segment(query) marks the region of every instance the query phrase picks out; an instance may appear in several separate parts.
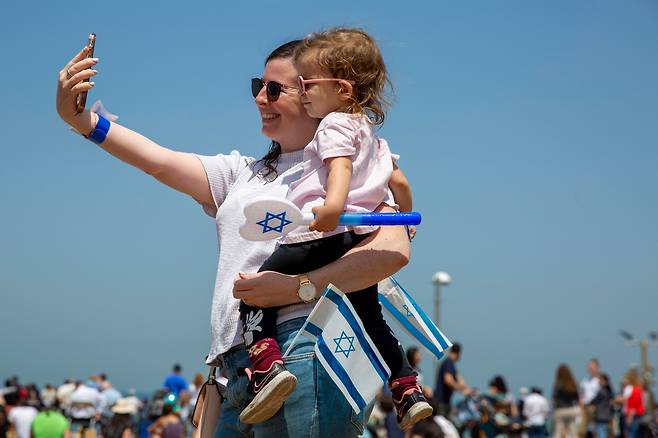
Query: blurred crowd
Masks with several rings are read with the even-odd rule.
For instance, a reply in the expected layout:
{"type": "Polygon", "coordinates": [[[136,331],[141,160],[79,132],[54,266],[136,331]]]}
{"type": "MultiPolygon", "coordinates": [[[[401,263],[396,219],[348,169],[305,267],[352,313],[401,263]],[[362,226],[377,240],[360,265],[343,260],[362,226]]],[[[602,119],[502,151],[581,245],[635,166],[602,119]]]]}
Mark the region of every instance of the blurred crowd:
{"type": "Polygon", "coordinates": [[[199,390],[205,379],[202,374],[197,374],[192,382],[187,382],[179,365],[175,365],[170,375],[165,378],[162,388],[157,390],[149,397],[139,398],[134,389],[123,394],[113,386],[104,373],[93,375],[85,380],[68,379],[57,387],[47,383],[41,390],[35,383],[22,384],[17,376],[6,379],[4,387],[0,388],[0,438],[131,438],[135,437],[178,438],[193,436],[193,429],[189,421],[199,390]]]}
{"type": "MultiPolygon", "coordinates": [[[[521,387],[515,396],[501,374],[493,376],[484,391],[470,386],[459,372],[457,365],[461,358],[462,346],[456,342],[438,368],[434,387],[425,384],[420,366],[422,358],[421,351],[414,347],[407,349],[408,362],[416,371],[424,393],[434,408],[434,416],[415,424],[411,430],[399,430],[391,394],[384,388],[378,396],[363,436],[374,438],[514,438],[541,438],[550,436],[558,438],[639,438],[658,437],[658,415],[650,381],[633,367],[623,375],[616,386],[594,358],[586,364],[587,375],[578,383],[569,367],[563,363],[557,366],[553,385],[546,392],[537,386],[521,387]]],[[[92,375],[86,380],[67,380],[57,387],[47,384],[41,389],[32,383],[23,385],[17,377],[10,377],[0,389],[0,438],[98,438],[128,438],[139,437],[174,438],[195,437],[197,431],[191,427],[190,419],[198,393],[206,378],[198,373],[189,384],[176,364],[159,389],[141,400],[132,389],[124,395],[109,382],[105,374],[92,375]]]]}
{"type": "MultiPolygon", "coordinates": [[[[449,437],[497,438],[512,437],[542,438],[551,436],[557,438],[610,438],[639,438],[658,437],[658,413],[651,385],[651,376],[644,376],[635,368],[631,368],[623,375],[615,388],[608,374],[602,372],[597,359],[591,359],[586,365],[587,375],[578,383],[569,367],[565,363],[557,366],[553,383],[546,393],[537,386],[521,387],[515,396],[509,388],[503,375],[496,375],[491,378],[486,389],[482,390],[469,386],[456,367],[463,348],[456,342],[438,368],[435,387],[423,386],[423,391],[434,408],[434,416],[415,425],[412,430],[403,432],[397,428],[391,395],[384,392],[380,394],[367,428],[370,436],[384,438],[432,438],[449,437]]],[[[417,365],[421,362],[421,351],[411,347],[406,353],[410,363],[423,377],[417,365]]]]}

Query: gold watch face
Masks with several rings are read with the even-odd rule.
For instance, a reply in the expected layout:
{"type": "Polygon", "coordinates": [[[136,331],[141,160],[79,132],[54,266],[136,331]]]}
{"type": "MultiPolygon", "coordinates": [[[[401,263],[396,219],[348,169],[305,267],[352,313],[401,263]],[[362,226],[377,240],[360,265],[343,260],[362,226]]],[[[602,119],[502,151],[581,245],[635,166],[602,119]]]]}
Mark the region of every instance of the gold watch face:
{"type": "Polygon", "coordinates": [[[311,301],[316,298],[316,289],[314,285],[310,283],[308,283],[300,286],[299,291],[298,289],[298,294],[302,301],[307,302],[311,301]]]}

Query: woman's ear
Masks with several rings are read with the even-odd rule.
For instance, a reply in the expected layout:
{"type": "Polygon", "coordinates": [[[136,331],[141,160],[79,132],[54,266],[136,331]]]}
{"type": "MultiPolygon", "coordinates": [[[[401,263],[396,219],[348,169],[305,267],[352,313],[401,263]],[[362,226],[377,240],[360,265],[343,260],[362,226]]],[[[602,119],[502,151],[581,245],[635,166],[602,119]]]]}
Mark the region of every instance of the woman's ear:
{"type": "Polygon", "coordinates": [[[353,86],[349,81],[345,80],[339,80],[338,83],[340,88],[339,93],[339,99],[343,101],[347,101],[352,97],[353,93],[353,86]]]}

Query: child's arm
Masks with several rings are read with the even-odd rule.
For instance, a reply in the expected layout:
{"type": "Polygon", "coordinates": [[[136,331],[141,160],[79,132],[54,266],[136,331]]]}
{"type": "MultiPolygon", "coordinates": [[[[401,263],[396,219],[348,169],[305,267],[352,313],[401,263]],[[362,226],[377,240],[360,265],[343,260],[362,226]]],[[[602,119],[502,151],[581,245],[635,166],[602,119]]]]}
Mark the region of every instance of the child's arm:
{"type": "Polygon", "coordinates": [[[409,183],[406,177],[396,164],[394,164],[394,169],[389,182],[389,187],[394,196],[394,200],[399,206],[401,212],[408,212],[412,211],[412,195],[409,183]]]}
{"type": "Polygon", "coordinates": [[[314,207],[312,210],[315,214],[315,218],[308,228],[313,231],[332,231],[337,227],[340,214],[342,214],[345,206],[352,174],[352,157],[344,156],[325,159],[325,164],[328,169],[327,185],[326,190],[327,194],[323,206],[314,207]]]}

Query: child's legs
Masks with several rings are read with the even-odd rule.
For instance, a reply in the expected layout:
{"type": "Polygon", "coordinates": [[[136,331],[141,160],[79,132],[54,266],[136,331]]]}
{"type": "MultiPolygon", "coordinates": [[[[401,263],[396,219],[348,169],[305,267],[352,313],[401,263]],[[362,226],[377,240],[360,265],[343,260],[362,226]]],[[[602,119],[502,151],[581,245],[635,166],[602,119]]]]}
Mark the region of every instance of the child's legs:
{"type": "Polygon", "coordinates": [[[390,382],[401,377],[414,376],[415,374],[407,360],[406,356],[399,342],[395,337],[383,317],[381,307],[378,300],[377,284],[365,289],[346,294],[352,305],[362,321],[366,331],[379,351],[391,372],[390,382]]]}
{"type": "MultiPolygon", "coordinates": [[[[249,348],[255,343],[263,339],[270,338],[276,338],[277,333],[276,331],[277,307],[261,308],[247,305],[243,300],[240,305],[240,319],[242,323],[244,341],[247,348],[249,348]]],[[[285,273],[296,261],[287,255],[284,247],[279,247],[268,257],[259,270],[259,272],[266,270],[285,273]]]]}
{"type": "MultiPolygon", "coordinates": [[[[366,235],[357,235],[353,233],[343,233],[318,240],[279,246],[262,265],[258,272],[271,271],[292,275],[305,273],[335,261],[366,237],[366,235]]],[[[251,347],[254,343],[266,338],[276,338],[277,308],[261,308],[250,306],[241,301],[240,306],[240,316],[243,327],[243,335],[246,347],[251,347]]]]}

